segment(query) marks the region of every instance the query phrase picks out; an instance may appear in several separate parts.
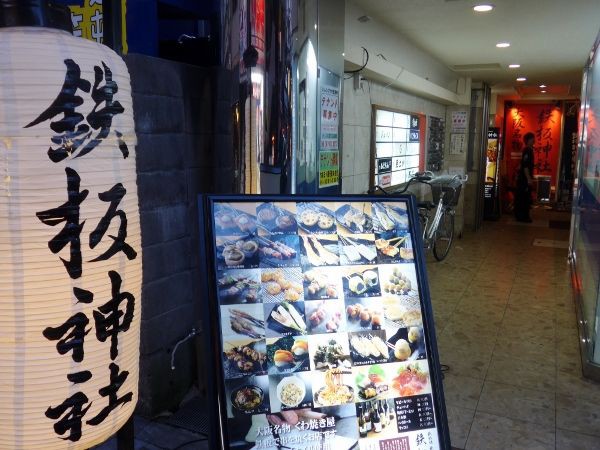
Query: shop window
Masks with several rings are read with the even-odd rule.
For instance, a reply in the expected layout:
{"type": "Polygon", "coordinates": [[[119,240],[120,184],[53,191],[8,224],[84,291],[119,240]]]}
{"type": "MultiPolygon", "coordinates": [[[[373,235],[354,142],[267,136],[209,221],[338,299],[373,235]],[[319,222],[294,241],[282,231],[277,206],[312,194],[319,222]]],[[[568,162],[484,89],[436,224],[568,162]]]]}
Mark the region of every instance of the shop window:
{"type": "Polygon", "coordinates": [[[420,114],[405,112],[374,106],[373,111],[371,164],[371,187],[376,185],[386,188],[400,185],[404,183],[416,172],[423,170],[425,131],[425,116],[420,114]]]}

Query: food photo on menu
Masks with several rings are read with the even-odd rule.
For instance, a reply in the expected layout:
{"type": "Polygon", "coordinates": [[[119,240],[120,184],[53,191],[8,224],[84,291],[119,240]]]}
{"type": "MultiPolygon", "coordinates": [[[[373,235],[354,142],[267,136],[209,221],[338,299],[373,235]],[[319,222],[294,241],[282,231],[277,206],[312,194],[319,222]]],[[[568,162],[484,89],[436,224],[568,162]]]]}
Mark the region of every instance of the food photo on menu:
{"type": "Polygon", "coordinates": [[[357,366],[353,368],[354,384],[355,392],[357,392],[357,401],[372,401],[387,398],[390,392],[389,371],[390,367],[386,364],[374,364],[366,366],[357,366]]]}
{"type": "Polygon", "coordinates": [[[348,331],[371,330],[380,330],[384,323],[384,310],[381,302],[381,298],[376,297],[360,298],[356,298],[348,297],[345,302],[346,322],[346,328],[348,331]]]}
{"type": "Polygon", "coordinates": [[[391,397],[407,397],[431,392],[431,387],[427,361],[410,361],[412,362],[394,363],[388,364],[389,368],[390,394],[391,397]]]}
{"type": "Polygon", "coordinates": [[[262,203],[256,208],[260,235],[265,231],[269,234],[297,234],[297,227],[296,214],[297,211],[295,202],[277,202],[273,203],[262,203]]]}
{"type": "Polygon", "coordinates": [[[333,335],[314,335],[309,337],[310,361],[310,366],[311,370],[324,371],[331,369],[351,369],[352,363],[348,342],[348,338],[346,333],[338,333],[333,335]]]}
{"type": "Polygon", "coordinates": [[[293,336],[306,334],[308,330],[305,314],[305,309],[304,302],[289,302],[285,301],[280,303],[264,303],[264,314],[266,325],[266,336],[270,337],[293,336]]]}
{"type": "Polygon", "coordinates": [[[308,331],[310,334],[335,333],[346,330],[346,319],[344,313],[344,302],[341,300],[316,300],[314,301],[307,301],[304,303],[306,312],[308,331]]]}
{"type": "Polygon", "coordinates": [[[413,326],[408,328],[387,328],[388,338],[389,355],[390,361],[409,361],[426,358],[425,340],[422,327],[413,326]]]}
{"type": "Polygon", "coordinates": [[[389,361],[389,350],[385,330],[373,330],[371,331],[352,332],[348,333],[349,342],[353,364],[354,366],[367,365],[377,363],[384,363],[389,361]]]}
{"type": "Polygon", "coordinates": [[[263,318],[263,304],[243,304],[241,305],[223,305],[220,307],[221,317],[221,327],[223,340],[230,339],[231,335],[235,338],[248,337],[255,339],[263,339],[265,336],[265,322],[263,318]]]}
{"type": "Polygon", "coordinates": [[[384,237],[395,237],[393,235],[394,231],[409,230],[409,222],[406,203],[402,202],[376,202],[372,204],[373,218],[374,223],[373,227],[376,234],[380,234],[384,237]]]}
{"type": "Polygon", "coordinates": [[[216,237],[216,250],[217,268],[220,270],[228,269],[259,268],[259,244],[255,235],[246,235],[242,236],[236,235],[225,236],[225,235],[216,237]]]}
{"type": "Polygon", "coordinates": [[[221,304],[262,303],[261,286],[260,280],[261,274],[259,269],[233,269],[219,271],[217,278],[218,297],[221,304]]]}
{"type": "Polygon", "coordinates": [[[223,364],[225,379],[229,379],[242,377],[250,375],[261,375],[267,373],[267,348],[264,340],[250,339],[241,339],[237,338],[223,341],[223,364]]]}
{"type": "Polygon", "coordinates": [[[397,264],[395,265],[380,265],[379,269],[381,277],[381,285],[382,291],[381,306],[383,307],[386,326],[406,328],[414,326],[422,326],[422,322],[421,303],[419,295],[415,268],[414,264],[397,264]]]}
{"type": "Polygon", "coordinates": [[[381,291],[379,275],[379,270],[377,266],[370,266],[354,266],[341,268],[343,286],[345,298],[352,298],[373,297],[381,295],[381,291]]]}
{"type": "Polygon", "coordinates": [[[371,202],[355,202],[345,203],[335,203],[336,209],[335,214],[339,232],[346,232],[350,234],[368,234],[373,232],[372,210],[372,206],[371,202]]]}
{"type": "Polygon", "coordinates": [[[284,410],[274,413],[249,416],[238,416],[228,419],[228,431],[230,439],[230,448],[238,450],[280,450],[284,449],[305,450],[346,450],[357,449],[359,437],[354,403],[332,407],[312,408],[301,408],[290,410],[284,410]]]}
{"type": "Polygon", "coordinates": [[[239,235],[250,235],[256,232],[257,223],[255,213],[255,203],[248,203],[240,202],[238,203],[216,203],[214,217],[215,231],[217,236],[226,235],[226,236],[239,235]]]}
{"type": "Polygon", "coordinates": [[[292,267],[291,268],[261,269],[260,278],[264,303],[280,303],[284,301],[291,302],[302,301],[304,298],[304,290],[302,282],[303,276],[299,267],[292,267]]]}
{"type": "Polygon", "coordinates": [[[314,202],[299,202],[297,205],[297,221],[299,228],[309,235],[318,234],[332,234],[336,233],[336,228],[335,213],[327,206],[334,206],[334,204],[325,204],[314,202]]]}
{"type": "Polygon", "coordinates": [[[299,239],[297,235],[269,235],[269,237],[265,236],[256,236],[255,239],[259,245],[258,251],[261,268],[270,268],[299,266],[299,239]]]}
{"type": "Polygon", "coordinates": [[[266,353],[268,372],[269,375],[281,375],[310,370],[308,336],[288,336],[279,338],[267,338],[266,345],[266,353]]]}
{"type": "Polygon", "coordinates": [[[232,418],[238,416],[251,415],[269,412],[270,408],[269,389],[269,377],[266,375],[257,376],[253,375],[247,377],[225,380],[227,407],[227,417],[232,418]]]}
{"type": "Polygon", "coordinates": [[[320,267],[318,268],[308,269],[304,271],[303,276],[304,298],[307,300],[333,299],[342,298],[342,284],[339,269],[336,267],[320,267]]]}
{"type": "Polygon", "coordinates": [[[413,246],[412,242],[411,235],[408,231],[397,231],[392,238],[385,234],[376,233],[374,243],[377,254],[377,262],[380,264],[386,264],[408,262],[412,262],[414,258],[413,246]],[[383,236],[388,236],[387,238],[383,236]]]}
{"type": "Polygon", "coordinates": [[[334,406],[355,402],[355,392],[353,386],[351,369],[341,367],[332,369],[328,369],[324,371],[316,371],[312,372],[313,378],[313,390],[314,404],[316,407],[329,406],[334,406]]]}
{"type": "Polygon", "coordinates": [[[373,264],[377,263],[378,254],[375,247],[375,234],[346,234],[341,230],[338,236],[340,261],[340,265],[356,265],[373,264]]]}
{"type": "Polygon", "coordinates": [[[275,413],[286,410],[301,408],[310,408],[313,406],[312,393],[312,374],[309,372],[300,372],[292,375],[274,375],[269,377],[270,387],[270,412],[275,413]]]}
{"type": "Polygon", "coordinates": [[[300,235],[301,263],[304,268],[318,267],[323,266],[338,266],[340,262],[338,240],[338,234],[317,234],[309,235],[300,230],[300,235]]]}

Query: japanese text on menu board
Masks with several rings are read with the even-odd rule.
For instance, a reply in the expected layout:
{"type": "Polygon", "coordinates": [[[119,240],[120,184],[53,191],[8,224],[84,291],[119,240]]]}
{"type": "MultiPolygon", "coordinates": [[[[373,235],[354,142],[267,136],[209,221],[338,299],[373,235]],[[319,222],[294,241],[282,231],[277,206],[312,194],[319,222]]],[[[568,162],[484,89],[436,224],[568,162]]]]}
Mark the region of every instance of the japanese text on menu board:
{"type": "Polygon", "coordinates": [[[439,445],[412,241],[406,202],[326,202],[280,202],[270,203],[236,202],[214,204],[214,218],[217,298],[219,302],[223,373],[228,422],[226,440],[245,444],[235,448],[278,449],[280,445],[295,449],[393,449],[436,450],[439,445]]]}
{"type": "Polygon", "coordinates": [[[382,187],[395,186],[406,182],[413,174],[419,170],[420,158],[420,116],[398,113],[377,108],[375,122],[375,163],[374,184],[382,187]]]}

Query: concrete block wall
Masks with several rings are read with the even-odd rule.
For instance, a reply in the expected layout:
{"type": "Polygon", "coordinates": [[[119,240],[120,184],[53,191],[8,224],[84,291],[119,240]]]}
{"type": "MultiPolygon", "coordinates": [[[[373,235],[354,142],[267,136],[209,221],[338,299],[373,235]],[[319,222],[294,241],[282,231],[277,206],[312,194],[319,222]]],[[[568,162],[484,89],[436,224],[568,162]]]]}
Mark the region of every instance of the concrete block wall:
{"type": "Polygon", "coordinates": [[[175,370],[171,371],[171,352],[176,342],[187,335],[193,327],[201,325],[199,282],[202,266],[198,258],[197,194],[209,192],[231,192],[233,187],[231,125],[228,96],[230,91],[229,73],[221,69],[205,69],[140,55],[128,55],[125,59],[131,75],[137,139],[137,161],[143,256],[142,314],[140,376],[138,412],[146,416],[152,416],[163,410],[174,409],[198,378],[196,355],[193,339],[180,347],[175,358],[175,370]]]}
{"type": "Polygon", "coordinates": [[[446,106],[381,84],[377,82],[365,80],[361,82],[361,89],[354,89],[354,82],[351,78],[344,81],[343,106],[342,184],[342,193],[347,194],[356,194],[365,193],[369,188],[371,144],[372,106],[377,105],[409,112],[414,112],[444,118],[446,114],[446,106]]]}

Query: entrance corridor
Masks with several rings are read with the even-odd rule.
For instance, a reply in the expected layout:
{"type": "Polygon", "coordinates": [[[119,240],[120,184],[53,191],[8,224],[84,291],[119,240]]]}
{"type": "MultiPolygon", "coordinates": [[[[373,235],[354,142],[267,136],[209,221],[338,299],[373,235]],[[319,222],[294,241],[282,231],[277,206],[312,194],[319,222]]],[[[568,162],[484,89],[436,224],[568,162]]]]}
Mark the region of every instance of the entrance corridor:
{"type": "Polygon", "coordinates": [[[447,260],[439,264],[432,260],[427,262],[441,363],[450,366],[444,380],[446,402],[453,447],[470,450],[505,449],[531,450],[538,449],[600,449],[600,384],[582,379],[575,311],[571,295],[570,279],[566,245],[569,234],[567,229],[550,228],[549,224],[566,224],[570,217],[565,214],[533,210],[533,224],[521,224],[505,219],[499,222],[486,222],[479,232],[466,234],[456,241],[447,260]],[[565,249],[532,245],[536,239],[557,241],[565,249]]]}

